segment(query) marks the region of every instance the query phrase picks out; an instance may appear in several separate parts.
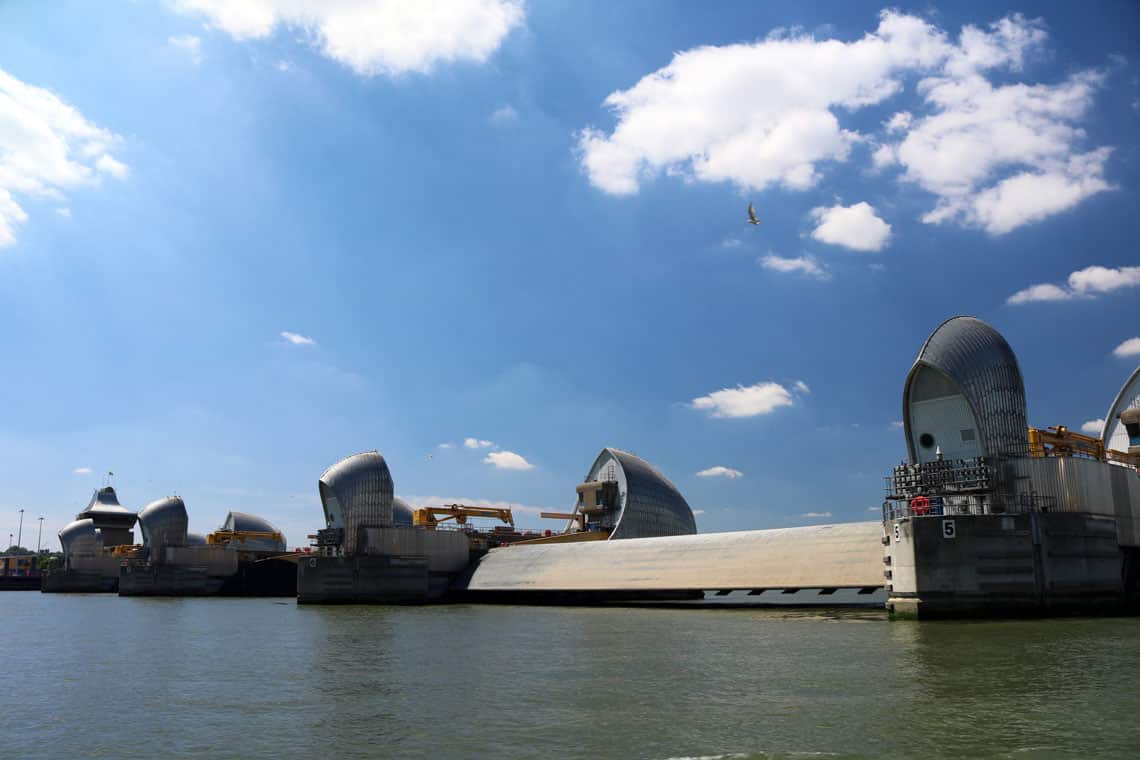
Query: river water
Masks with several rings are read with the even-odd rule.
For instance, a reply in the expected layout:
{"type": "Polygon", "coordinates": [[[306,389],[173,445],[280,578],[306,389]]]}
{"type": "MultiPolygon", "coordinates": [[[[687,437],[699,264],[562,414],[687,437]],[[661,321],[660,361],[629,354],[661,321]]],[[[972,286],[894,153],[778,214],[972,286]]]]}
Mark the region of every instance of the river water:
{"type": "Polygon", "coordinates": [[[1138,757],[1140,750],[1140,619],[1074,619],[1022,622],[942,623],[889,622],[880,612],[841,612],[491,607],[300,607],[288,600],[156,599],[8,592],[0,595],[0,657],[6,678],[0,714],[0,756],[23,758],[473,757],[662,758],[725,756],[767,758],[1138,757]]]}

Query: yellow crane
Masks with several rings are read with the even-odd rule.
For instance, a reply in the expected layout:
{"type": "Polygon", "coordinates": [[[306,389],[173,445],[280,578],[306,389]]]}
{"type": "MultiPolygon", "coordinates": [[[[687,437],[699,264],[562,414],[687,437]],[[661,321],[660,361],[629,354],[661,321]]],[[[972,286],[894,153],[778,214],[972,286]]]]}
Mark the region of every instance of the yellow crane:
{"type": "Polygon", "coordinates": [[[208,545],[228,545],[232,543],[243,544],[248,540],[266,540],[283,544],[285,540],[282,534],[278,532],[258,531],[241,531],[219,530],[206,535],[208,545]]]}
{"type": "Polygon", "coordinates": [[[413,525],[434,529],[441,523],[452,519],[457,525],[466,525],[468,518],[479,517],[497,519],[513,528],[515,524],[511,509],[507,508],[477,507],[459,504],[453,504],[439,507],[425,507],[414,510],[413,515],[413,525]]]}
{"type": "Polygon", "coordinates": [[[1107,450],[1102,439],[1073,432],[1063,425],[1059,425],[1045,429],[1029,428],[1028,433],[1030,454],[1034,457],[1059,456],[1080,456],[1105,461],[1113,461],[1140,468],[1140,455],[1113,450],[1107,450]]]}

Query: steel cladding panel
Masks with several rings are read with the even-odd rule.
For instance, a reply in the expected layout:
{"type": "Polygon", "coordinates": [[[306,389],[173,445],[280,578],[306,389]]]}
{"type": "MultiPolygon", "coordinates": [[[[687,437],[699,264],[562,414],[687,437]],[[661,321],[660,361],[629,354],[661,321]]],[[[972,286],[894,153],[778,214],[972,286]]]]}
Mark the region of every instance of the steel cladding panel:
{"type": "Polygon", "coordinates": [[[608,453],[619,463],[624,475],[625,495],[621,513],[610,539],[625,539],[696,534],[696,525],[692,510],[678,490],[663,474],[647,462],[633,454],[616,449],[608,448],[602,454],[608,453]]]}
{"type": "Polygon", "coordinates": [[[466,588],[473,591],[552,591],[770,589],[779,588],[878,587],[884,585],[883,568],[882,526],[879,521],[809,527],[576,543],[524,545],[493,549],[477,563],[466,588]]]}
{"type": "Polygon", "coordinates": [[[904,394],[904,415],[909,453],[912,461],[917,461],[912,436],[909,397],[913,380],[918,370],[924,365],[939,370],[951,379],[970,403],[979,426],[979,432],[985,455],[1028,456],[1026,405],[1023,380],[1014,353],[1002,336],[987,324],[973,317],[955,317],[945,322],[934,331],[923,346],[908,377],[904,394]]]}
{"type": "Polygon", "coordinates": [[[413,518],[413,508],[405,501],[397,496],[393,496],[393,525],[398,526],[412,526],[414,521],[413,518]]]}
{"type": "MultiPolygon", "coordinates": [[[[277,527],[267,520],[258,516],[242,512],[230,511],[223,523],[222,530],[248,532],[282,533],[277,527]]],[[[250,551],[286,551],[285,542],[264,538],[248,539],[233,548],[250,551]]]]}
{"type": "Polygon", "coordinates": [[[138,521],[144,544],[149,548],[155,549],[168,546],[182,546],[186,544],[188,528],[188,517],[184,502],[180,497],[169,497],[151,502],[138,513],[138,521]]]}
{"type": "Polygon", "coordinates": [[[376,450],[355,455],[342,460],[328,469],[319,480],[319,489],[326,516],[330,515],[330,502],[335,501],[343,512],[345,535],[345,552],[351,555],[357,553],[360,528],[384,528],[393,525],[393,482],[386,461],[376,450]]]}
{"type": "Polygon", "coordinates": [[[87,518],[74,521],[65,526],[58,534],[63,553],[67,556],[81,554],[96,554],[102,547],[102,540],[98,530],[94,528],[94,523],[92,519],[87,518]]]}
{"type": "Polygon", "coordinates": [[[1140,407],[1140,368],[1137,368],[1128,379],[1113,402],[1106,416],[1102,436],[1106,448],[1127,452],[1129,447],[1129,440],[1126,429],[1119,419],[1120,414],[1127,409],[1140,407]]]}

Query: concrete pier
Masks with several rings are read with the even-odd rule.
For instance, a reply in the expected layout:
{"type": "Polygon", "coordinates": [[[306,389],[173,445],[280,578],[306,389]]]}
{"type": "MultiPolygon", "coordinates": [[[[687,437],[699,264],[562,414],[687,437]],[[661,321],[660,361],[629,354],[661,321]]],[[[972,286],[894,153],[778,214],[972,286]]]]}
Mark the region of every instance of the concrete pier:
{"type": "Polygon", "coordinates": [[[1118,544],[1115,518],[1083,513],[1028,513],[1023,514],[907,517],[890,522],[885,555],[889,594],[887,609],[895,616],[925,619],[947,617],[1042,615],[1074,613],[1111,613],[1125,610],[1128,599],[1124,570],[1125,553],[1118,544]]]}

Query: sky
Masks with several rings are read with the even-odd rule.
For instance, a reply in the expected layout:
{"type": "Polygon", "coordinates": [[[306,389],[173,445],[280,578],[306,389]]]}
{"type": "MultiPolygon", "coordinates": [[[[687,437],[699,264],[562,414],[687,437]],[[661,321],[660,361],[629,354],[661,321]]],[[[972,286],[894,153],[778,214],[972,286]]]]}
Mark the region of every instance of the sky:
{"type": "Polygon", "coordinates": [[[93,4],[0,2],[0,480],[0,531],[15,533],[24,508],[23,545],[34,547],[40,515],[47,547],[109,473],[123,504],[134,509],[173,493],[185,498],[193,531],[215,530],[231,508],[266,516],[297,546],[322,523],[316,480],[332,462],[374,448],[387,458],[398,494],[414,504],[512,504],[523,526],[545,527],[538,510],[566,510],[595,456],[606,445],[633,451],[659,467],[685,495],[703,532],[877,519],[885,475],[906,455],[900,423],[902,382],[925,337],[946,318],[966,313],[990,322],[1011,342],[1025,376],[1030,424],[1095,428],[1140,355],[1140,10],[1133,2],[929,4],[457,0],[445,4],[300,0],[167,0],[93,4]]]}

